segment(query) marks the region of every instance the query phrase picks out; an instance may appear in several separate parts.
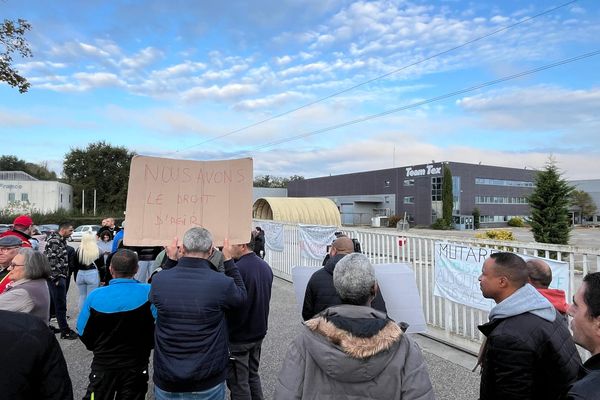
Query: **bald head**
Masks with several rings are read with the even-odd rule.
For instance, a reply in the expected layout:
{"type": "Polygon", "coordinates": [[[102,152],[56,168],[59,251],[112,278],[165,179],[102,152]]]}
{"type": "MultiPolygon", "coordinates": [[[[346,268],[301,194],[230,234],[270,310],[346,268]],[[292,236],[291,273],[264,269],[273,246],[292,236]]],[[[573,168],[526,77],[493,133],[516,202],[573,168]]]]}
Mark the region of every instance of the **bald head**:
{"type": "Polygon", "coordinates": [[[548,288],[552,280],[552,273],[551,269],[547,263],[542,260],[536,259],[531,259],[526,262],[529,279],[529,283],[535,287],[540,289],[544,289],[548,288]]]}
{"type": "Polygon", "coordinates": [[[332,244],[332,250],[335,251],[335,254],[349,254],[353,252],[354,250],[354,245],[353,240],[347,237],[338,237],[332,244]]]}

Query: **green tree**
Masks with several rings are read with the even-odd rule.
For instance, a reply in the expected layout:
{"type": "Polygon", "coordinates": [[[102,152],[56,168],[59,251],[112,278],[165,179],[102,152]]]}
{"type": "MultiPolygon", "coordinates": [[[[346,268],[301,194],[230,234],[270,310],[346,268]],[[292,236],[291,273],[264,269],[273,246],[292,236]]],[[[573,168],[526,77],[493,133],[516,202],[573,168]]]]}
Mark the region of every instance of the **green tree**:
{"type": "Polygon", "coordinates": [[[568,209],[570,200],[570,196],[573,189],[561,176],[554,162],[551,158],[546,165],[545,169],[538,172],[535,177],[535,188],[528,199],[531,211],[531,226],[535,241],[540,243],[563,244],[568,244],[570,231],[569,222],[569,214],[568,209]]]}
{"type": "Polygon", "coordinates": [[[303,176],[293,175],[288,178],[279,177],[270,175],[259,175],[255,177],[253,185],[254,187],[273,188],[286,188],[289,182],[301,180],[305,180],[303,176]]]}
{"type": "Polygon", "coordinates": [[[23,58],[31,57],[32,53],[25,38],[25,33],[32,28],[26,20],[20,19],[16,21],[5,19],[0,25],[0,82],[5,82],[13,87],[17,87],[20,93],[26,93],[31,84],[22,76],[18,72],[13,66],[13,55],[18,54],[23,58]]]}
{"type": "Polygon", "coordinates": [[[445,223],[448,227],[452,226],[453,208],[452,176],[451,172],[448,166],[445,163],[443,167],[442,190],[442,217],[445,223]]]}
{"type": "Polygon", "coordinates": [[[39,164],[30,163],[11,155],[0,156],[0,171],[23,171],[36,178],[42,180],[56,180],[57,178],[56,173],[49,170],[46,162],[39,164]]]}
{"type": "Polygon", "coordinates": [[[574,190],[571,194],[570,205],[578,208],[580,212],[582,218],[593,216],[597,212],[597,207],[589,193],[582,190],[574,190]]]}
{"type": "Polygon", "coordinates": [[[131,160],[136,154],[128,151],[125,147],[114,147],[103,141],[89,144],[85,149],[73,148],[65,155],[63,167],[64,175],[67,183],[72,185],[74,189],[74,208],[79,209],[82,203],[82,190],[86,190],[86,204],[91,204],[92,199],[89,195],[96,189],[97,211],[113,212],[125,210],[130,166],[131,160]]]}

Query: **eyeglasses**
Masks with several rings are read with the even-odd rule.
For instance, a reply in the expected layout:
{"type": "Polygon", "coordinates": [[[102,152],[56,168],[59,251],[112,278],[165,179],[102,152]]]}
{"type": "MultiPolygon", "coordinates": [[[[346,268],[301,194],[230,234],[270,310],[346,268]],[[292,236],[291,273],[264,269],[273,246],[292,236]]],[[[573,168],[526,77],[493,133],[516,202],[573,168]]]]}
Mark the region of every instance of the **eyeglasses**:
{"type": "Polygon", "coordinates": [[[13,247],[0,247],[0,253],[6,253],[10,251],[11,250],[18,249],[19,247],[20,246],[15,246],[13,247]]]}
{"type": "Polygon", "coordinates": [[[23,267],[26,265],[24,264],[17,264],[13,262],[9,264],[9,267],[14,269],[16,267],[23,267]]]}

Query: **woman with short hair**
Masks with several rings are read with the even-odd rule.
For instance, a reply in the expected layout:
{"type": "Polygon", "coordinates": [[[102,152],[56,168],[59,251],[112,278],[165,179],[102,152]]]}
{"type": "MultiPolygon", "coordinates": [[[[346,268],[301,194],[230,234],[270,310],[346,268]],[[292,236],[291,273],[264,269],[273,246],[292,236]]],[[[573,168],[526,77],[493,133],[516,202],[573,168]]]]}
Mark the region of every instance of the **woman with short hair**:
{"type": "Polygon", "coordinates": [[[76,272],[76,276],[75,281],[79,290],[79,309],[81,309],[85,300],[91,291],[97,288],[100,283],[100,272],[104,265],[104,257],[100,253],[97,243],[96,235],[90,232],[83,234],[81,244],[76,251],[76,256],[74,262],[74,268],[76,272]]]}
{"type": "Polygon", "coordinates": [[[49,318],[50,298],[47,279],[50,275],[50,268],[47,258],[41,253],[30,248],[21,248],[13,259],[9,267],[9,274],[11,281],[8,285],[6,290],[0,296],[0,309],[10,311],[22,312],[31,314],[40,318],[47,324],[49,318]]]}

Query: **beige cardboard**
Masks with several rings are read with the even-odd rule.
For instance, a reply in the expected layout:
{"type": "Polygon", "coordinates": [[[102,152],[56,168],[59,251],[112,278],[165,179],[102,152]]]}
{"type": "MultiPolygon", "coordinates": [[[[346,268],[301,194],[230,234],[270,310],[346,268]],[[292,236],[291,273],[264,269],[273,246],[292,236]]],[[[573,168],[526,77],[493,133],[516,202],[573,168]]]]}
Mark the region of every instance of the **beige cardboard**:
{"type": "Polygon", "coordinates": [[[142,156],[137,156],[132,159],[129,177],[124,244],[130,246],[148,246],[167,245],[177,236],[181,241],[185,232],[192,227],[204,227],[212,233],[215,245],[222,245],[224,238],[229,238],[231,244],[245,243],[249,241],[252,228],[252,208],[253,162],[251,158],[217,161],[194,161],[142,156]]]}

